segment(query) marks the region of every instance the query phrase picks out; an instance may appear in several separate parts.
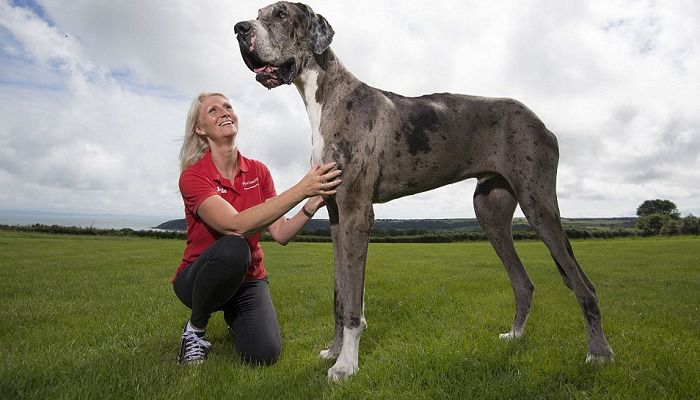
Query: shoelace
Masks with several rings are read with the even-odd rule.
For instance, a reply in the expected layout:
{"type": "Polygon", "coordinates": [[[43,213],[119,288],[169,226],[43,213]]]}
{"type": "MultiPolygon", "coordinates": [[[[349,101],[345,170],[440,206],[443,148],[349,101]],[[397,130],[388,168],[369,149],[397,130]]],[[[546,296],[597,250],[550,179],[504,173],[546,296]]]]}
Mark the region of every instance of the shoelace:
{"type": "Polygon", "coordinates": [[[185,352],[184,359],[189,361],[190,360],[195,360],[203,358],[205,355],[207,350],[211,347],[211,343],[201,338],[195,333],[191,331],[183,332],[183,338],[185,342],[185,352]]]}

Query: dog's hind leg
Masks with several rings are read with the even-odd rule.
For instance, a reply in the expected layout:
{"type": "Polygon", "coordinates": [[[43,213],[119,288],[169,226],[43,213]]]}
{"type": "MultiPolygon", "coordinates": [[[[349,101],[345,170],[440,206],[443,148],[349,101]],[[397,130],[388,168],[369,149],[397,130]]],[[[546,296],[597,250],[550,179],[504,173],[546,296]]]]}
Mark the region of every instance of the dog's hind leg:
{"type": "Polygon", "coordinates": [[[594,287],[578,264],[561,223],[554,187],[554,177],[541,191],[530,191],[525,187],[519,195],[520,205],[530,224],[549,250],[567,284],[575,294],[583,313],[587,327],[588,347],[587,362],[602,362],[613,358],[613,352],[606,340],[602,327],[600,310],[594,287]]]}
{"type": "Polygon", "coordinates": [[[478,184],[474,194],[474,206],[477,219],[484,232],[489,239],[495,251],[501,260],[508,274],[515,297],[515,317],[510,331],[499,335],[500,339],[509,340],[518,338],[523,335],[525,326],[530,310],[534,290],[534,286],[527,273],[514,247],[512,235],[512,218],[517,205],[517,201],[509,184],[502,176],[496,176],[478,184]]]}

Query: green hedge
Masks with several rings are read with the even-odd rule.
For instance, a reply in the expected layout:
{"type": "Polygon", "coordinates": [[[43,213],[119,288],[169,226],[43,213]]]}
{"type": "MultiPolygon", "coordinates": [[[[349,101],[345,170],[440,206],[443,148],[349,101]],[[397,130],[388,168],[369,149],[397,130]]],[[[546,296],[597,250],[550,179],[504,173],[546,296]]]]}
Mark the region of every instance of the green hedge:
{"type": "MultiPolygon", "coordinates": [[[[0,225],[0,230],[9,231],[35,232],[55,234],[129,237],[147,237],[163,239],[175,239],[184,240],[186,236],[185,232],[179,231],[157,230],[109,229],[103,229],[91,227],[84,227],[34,224],[25,226],[7,225],[0,225]]],[[[460,231],[456,232],[444,231],[425,231],[421,230],[419,234],[414,231],[402,232],[392,232],[388,234],[384,231],[373,232],[370,239],[373,243],[441,243],[475,241],[488,240],[482,231],[460,231]]],[[[595,228],[566,228],[566,233],[570,239],[612,238],[642,236],[649,236],[649,232],[633,228],[619,228],[615,229],[595,228]]],[[[301,233],[294,239],[300,242],[331,242],[330,232],[326,230],[316,230],[310,233],[301,233]]],[[[515,240],[522,240],[537,239],[536,234],[531,230],[513,230],[513,236],[515,240]]],[[[679,229],[671,231],[661,231],[660,234],[698,234],[687,229],[679,229]]],[[[265,232],[261,236],[261,241],[271,241],[269,234],[265,232]]]]}

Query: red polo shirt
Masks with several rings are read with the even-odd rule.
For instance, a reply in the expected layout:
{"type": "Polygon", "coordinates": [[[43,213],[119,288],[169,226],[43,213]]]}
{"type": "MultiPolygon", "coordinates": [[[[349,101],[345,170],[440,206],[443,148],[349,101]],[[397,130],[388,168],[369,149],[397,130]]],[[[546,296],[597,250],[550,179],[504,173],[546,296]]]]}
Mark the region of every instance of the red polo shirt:
{"type": "MultiPolygon", "coordinates": [[[[239,171],[232,182],[221,175],[212,161],[209,149],[200,161],[190,166],[180,174],[179,187],[184,201],[187,226],[187,240],[182,261],[178,268],[175,276],[186,267],[195,261],[201,253],[223,235],[211,228],[197,215],[197,211],[202,202],[211,196],[220,196],[228,202],[239,212],[259,204],[276,195],[273,180],[267,167],[261,162],[247,158],[238,153],[238,163],[239,171]]],[[[263,261],[263,251],[259,244],[260,232],[246,238],[251,252],[251,264],[246,274],[246,280],[254,280],[266,277],[266,272],[263,261]]]]}

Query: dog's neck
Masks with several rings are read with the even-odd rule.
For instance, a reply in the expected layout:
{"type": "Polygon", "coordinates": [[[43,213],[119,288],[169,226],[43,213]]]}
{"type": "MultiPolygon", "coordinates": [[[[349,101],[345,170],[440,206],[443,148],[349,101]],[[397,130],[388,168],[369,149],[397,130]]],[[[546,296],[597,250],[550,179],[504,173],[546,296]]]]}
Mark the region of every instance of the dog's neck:
{"type": "Polygon", "coordinates": [[[336,92],[340,88],[351,89],[361,83],[353,74],[349,72],[335,55],[330,48],[319,55],[315,54],[304,61],[301,72],[294,82],[308,109],[310,101],[323,105],[335,99],[344,97],[344,93],[336,92]],[[327,91],[323,88],[335,87],[334,92],[327,91]]]}
{"type": "Polygon", "coordinates": [[[331,102],[342,100],[361,82],[350,73],[335,56],[331,49],[327,49],[324,53],[315,56],[311,59],[306,60],[301,72],[294,82],[305,104],[312,130],[312,145],[311,164],[317,164],[323,162],[324,141],[321,129],[321,116],[323,111],[331,102]],[[328,91],[332,87],[334,91],[328,91]]]}

